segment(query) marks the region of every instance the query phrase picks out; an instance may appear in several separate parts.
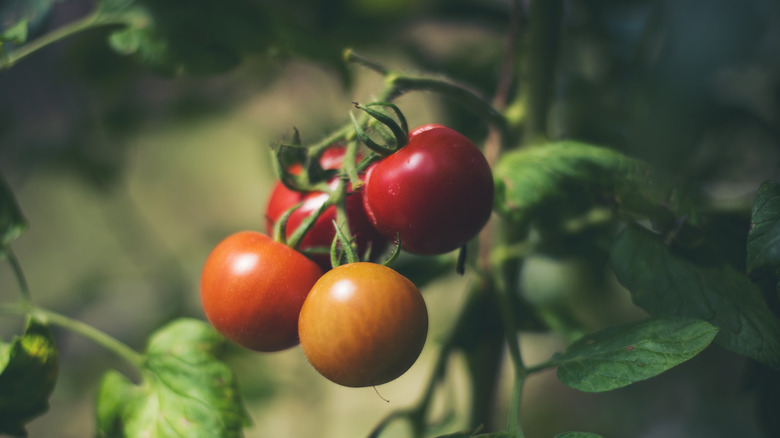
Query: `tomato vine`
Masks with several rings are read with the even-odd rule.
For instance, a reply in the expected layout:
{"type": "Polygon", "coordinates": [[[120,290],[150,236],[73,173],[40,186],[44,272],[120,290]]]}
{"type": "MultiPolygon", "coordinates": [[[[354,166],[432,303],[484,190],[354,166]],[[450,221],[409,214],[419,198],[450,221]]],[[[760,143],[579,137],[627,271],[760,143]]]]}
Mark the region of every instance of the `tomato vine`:
{"type": "MultiPolygon", "coordinates": [[[[371,100],[344,103],[344,122],[311,144],[295,129],[292,141],[273,144],[269,155],[281,189],[292,195],[266,216],[266,233],[239,230],[216,245],[201,270],[200,299],[204,318],[176,318],[151,335],[142,352],[94,327],[37,304],[12,245],[28,225],[9,187],[0,179],[0,255],[8,264],[19,290],[18,302],[0,305],[0,314],[26,316],[24,334],[0,346],[0,400],[20,382],[29,397],[0,412],[0,432],[24,436],[27,420],[43,414],[57,379],[57,339],[47,326],[59,326],[89,339],[126,361],[137,374],[130,379],[111,369],[102,376],[96,406],[98,436],[239,436],[250,421],[234,373],[219,356],[226,339],[249,350],[268,353],[300,346],[313,368],[334,383],[351,387],[377,386],[400,377],[415,363],[427,338],[429,309],[419,290],[446,270],[464,284],[467,292],[449,331],[441,339],[415,404],[390,410],[369,433],[370,438],[381,438],[395,422],[406,422],[415,438],[444,434],[458,421],[465,429],[441,437],[523,438],[529,431],[529,407],[522,403],[530,376],[554,369],[560,384],[583,393],[612,391],[655,377],[696,357],[713,345],[745,361],[749,376],[780,371],[780,325],[777,296],[780,273],[777,232],[780,226],[780,185],[766,180],[755,194],[751,210],[744,201],[725,208],[710,196],[712,181],[671,175],[637,147],[652,143],[634,132],[632,147],[608,144],[619,128],[600,138],[583,129],[564,140],[550,133],[577,111],[585,113],[619,94],[590,90],[584,110],[566,99],[591,78],[566,76],[572,66],[559,62],[568,52],[566,21],[589,20],[598,8],[587,2],[513,0],[501,5],[499,32],[505,42],[490,69],[492,96],[463,79],[452,80],[436,71],[417,74],[370,57],[374,37],[358,49],[343,49],[344,35],[332,32],[349,24],[363,30],[383,22],[395,33],[399,23],[365,15],[339,22],[343,8],[312,21],[298,16],[297,6],[240,0],[224,5],[195,0],[193,20],[177,21],[180,4],[125,0],[97,0],[81,18],[47,31],[33,22],[56,2],[46,0],[0,19],[0,72],[44,49],[84,31],[102,28],[112,48],[170,76],[225,72],[247,55],[301,56],[331,66],[347,83],[353,68],[382,79],[371,100]],[[531,261],[574,259],[624,294],[633,312],[627,320],[605,317],[603,327],[577,320],[578,302],[567,284],[535,297],[531,261]],[[400,98],[412,93],[441,96],[454,119],[410,130],[400,98]],[[467,419],[454,421],[454,408],[434,409],[437,396],[447,388],[456,354],[463,357],[470,388],[467,419]],[[536,363],[524,357],[521,342],[526,331],[554,332],[565,348],[536,363]],[[511,392],[501,414],[496,414],[502,364],[510,365],[511,392]],[[451,123],[481,133],[468,136],[446,126],[451,123]],[[332,47],[317,40],[328,38],[339,41],[335,62],[332,47]],[[278,25],[271,18],[291,8],[294,12],[278,25]],[[462,109],[469,123],[457,123],[462,109]],[[596,138],[606,146],[584,143],[596,138]],[[402,166],[420,165],[404,174],[402,166]]],[[[779,379],[774,375],[759,392],[764,407],[779,379]]],[[[598,437],[591,433],[563,431],[558,438],[598,437]]],[[[630,62],[623,58],[609,66],[617,71],[630,62]]],[[[590,301],[604,298],[587,290],[590,301]]],[[[550,281],[564,281],[558,272],[550,281]]]]}

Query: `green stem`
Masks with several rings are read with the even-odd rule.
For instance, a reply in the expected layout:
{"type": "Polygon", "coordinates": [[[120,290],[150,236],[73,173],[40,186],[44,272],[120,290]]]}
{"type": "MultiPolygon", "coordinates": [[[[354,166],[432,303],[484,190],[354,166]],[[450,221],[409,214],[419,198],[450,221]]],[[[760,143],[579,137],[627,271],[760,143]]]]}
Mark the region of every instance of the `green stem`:
{"type": "Polygon", "coordinates": [[[513,362],[513,365],[517,373],[521,372],[525,373],[525,369],[519,344],[517,328],[512,310],[514,308],[507,295],[508,291],[503,285],[503,281],[500,279],[501,275],[497,275],[498,279],[495,291],[501,317],[502,323],[503,324],[510,356],[513,362]]]}
{"type": "Polygon", "coordinates": [[[357,169],[358,159],[358,153],[359,143],[356,141],[350,141],[347,145],[342,164],[342,171],[344,177],[348,178],[352,190],[356,190],[360,188],[364,182],[360,180],[357,169]]]}
{"type": "Polygon", "coordinates": [[[526,368],[526,375],[528,375],[545,370],[556,367],[558,364],[554,359],[550,359],[536,365],[532,366],[526,368]]]}
{"type": "Polygon", "coordinates": [[[23,315],[31,315],[38,318],[44,322],[59,326],[84,337],[91,340],[102,347],[112,352],[140,370],[144,368],[144,356],[134,350],[125,344],[105,333],[91,326],[80,321],[44,308],[31,305],[28,303],[20,303],[11,305],[0,305],[0,313],[23,315]]]}
{"type": "Polygon", "coordinates": [[[384,92],[379,96],[378,101],[391,101],[410,91],[432,91],[443,95],[463,105],[485,120],[499,131],[504,144],[510,144],[512,140],[506,118],[495,108],[491,104],[489,100],[461,84],[455,83],[439,77],[429,76],[414,76],[391,71],[377,62],[367,59],[348,48],[344,56],[346,61],[355,63],[364,66],[385,76],[386,84],[384,92]]]}
{"type": "Polygon", "coordinates": [[[438,93],[466,107],[485,120],[499,131],[504,142],[510,142],[511,136],[507,122],[503,115],[493,107],[487,99],[462,85],[435,77],[415,76],[396,74],[388,74],[387,79],[388,88],[383,100],[390,101],[410,91],[430,91],[438,93]]]}
{"type": "Polygon", "coordinates": [[[387,75],[389,72],[387,68],[377,62],[367,58],[355,52],[351,49],[346,49],[343,55],[345,61],[349,63],[354,63],[359,64],[383,75],[387,75]]]}
{"type": "Polygon", "coordinates": [[[35,39],[12,51],[5,56],[0,57],[0,70],[9,69],[24,58],[44,48],[61,40],[75,35],[95,27],[128,23],[128,18],[122,15],[110,16],[101,14],[98,10],[96,10],[82,18],[62,26],[35,39]]]}
{"type": "Polygon", "coordinates": [[[22,299],[24,303],[31,303],[31,297],[28,284],[21,265],[12,249],[9,245],[2,250],[6,255],[11,266],[17,281],[22,299]]]}
{"type": "Polygon", "coordinates": [[[342,178],[336,190],[331,196],[334,200],[336,208],[336,222],[338,225],[338,232],[343,249],[347,258],[347,263],[353,263],[359,261],[362,255],[357,253],[353,244],[353,237],[349,225],[347,210],[347,179],[342,178]]]}
{"type": "Polygon", "coordinates": [[[293,233],[286,240],[286,244],[292,248],[297,249],[304,237],[311,229],[316,221],[324,212],[328,208],[333,205],[332,200],[333,196],[330,196],[318,209],[314,214],[305,217],[293,233]]]}
{"type": "Polygon", "coordinates": [[[541,137],[545,137],[547,130],[547,117],[552,99],[558,51],[558,44],[563,8],[563,0],[532,0],[529,9],[529,21],[530,27],[527,42],[527,54],[524,72],[525,83],[523,89],[523,97],[522,102],[525,118],[523,140],[526,144],[534,142],[541,137]]]}
{"type": "Polygon", "coordinates": [[[354,135],[353,125],[350,123],[335,131],[319,141],[310,147],[310,152],[313,156],[317,156],[332,145],[342,140],[349,141],[354,135]]]}
{"type": "Polygon", "coordinates": [[[509,413],[508,424],[507,430],[510,435],[516,438],[523,438],[524,434],[520,425],[520,409],[522,398],[522,391],[525,379],[527,375],[524,371],[523,373],[516,373],[509,413]]]}
{"type": "Polygon", "coordinates": [[[80,321],[52,311],[34,306],[33,313],[45,321],[71,331],[91,340],[102,347],[112,352],[140,370],[144,365],[144,356],[115,338],[91,326],[80,321]]]}

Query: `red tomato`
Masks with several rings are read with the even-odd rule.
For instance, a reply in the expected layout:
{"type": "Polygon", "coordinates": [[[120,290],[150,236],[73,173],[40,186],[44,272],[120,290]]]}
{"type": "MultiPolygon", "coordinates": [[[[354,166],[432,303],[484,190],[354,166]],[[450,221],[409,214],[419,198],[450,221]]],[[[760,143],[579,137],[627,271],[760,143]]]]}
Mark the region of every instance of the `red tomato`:
{"type": "MultiPolygon", "coordinates": [[[[287,238],[291,235],[305,218],[315,213],[329,196],[323,192],[302,193],[288,189],[279,181],[275,187],[269,200],[266,212],[266,224],[267,232],[271,235],[274,222],[280,218],[285,211],[302,201],[305,203],[291,215],[287,224],[287,238]]],[[[363,190],[348,193],[346,205],[351,234],[356,237],[359,255],[363,256],[370,246],[372,256],[380,253],[387,247],[387,241],[373,226],[369,220],[363,208],[363,190]]],[[[333,222],[336,218],[336,206],[327,209],[317,220],[300,244],[299,249],[303,251],[314,248],[329,248],[336,234],[333,222]]],[[[319,162],[324,169],[335,169],[340,168],[346,148],[336,147],[325,151],[319,162]]],[[[325,271],[331,268],[329,253],[310,255],[325,271]]],[[[329,182],[330,187],[335,188],[338,183],[338,179],[334,179],[329,182]]]]}
{"type": "Polygon", "coordinates": [[[300,314],[299,331],[301,346],[305,355],[315,369],[333,382],[350,387],[360,387],[380,385],[396,379],[411,367],[421,353],[427,335],[428,323],[427,309],[421,294],[413,283],[390,268],[376,264],[363,262],[342,265],[328,272],[317,281],[306,300],[300,314]]]}
{"type": "Polygon", "coordinates": [[[402,249],[419,254],[440,254],[456,249],[478,234],[488,220],[492,210],[494,185],[490,167],[481,151],[467,138],[454,130],[440,125],[424,125],[412,131],[407,145],[377,163],[367,172],[364,190],[364,206],[372,223],[386,238],[394,240],[400,233],[402,249]]]}
{"type": "Polygon", "coordinates": [[[201,279],[201,299],[204,311],[211,324],[225,337],[251,350],[268,352],[286,349],[298,343],[297,323],[301,307],[311,288],[323,273],[319,266],[300,253],[258,232],[246,231],[236,233],[222,240],[212,251],[205,262],[201,279]]]}

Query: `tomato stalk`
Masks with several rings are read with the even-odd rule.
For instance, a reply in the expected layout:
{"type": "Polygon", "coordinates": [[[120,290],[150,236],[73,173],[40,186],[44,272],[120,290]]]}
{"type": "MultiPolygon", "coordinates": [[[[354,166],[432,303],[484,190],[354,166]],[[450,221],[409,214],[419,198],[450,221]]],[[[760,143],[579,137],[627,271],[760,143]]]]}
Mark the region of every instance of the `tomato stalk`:
{"type": "Polygon", "coordinates": [[[318,158],[311,155],[307,149],[300,145],[290,145],[280,144],[273,148],[272,164],[279,179],[285,187],[291,190],[300,192],[323,191],[327,190],[327,184],[323,181],[327,179],[328,172],[320,167],[317,162],[318,158]],[[284,164],[283,156],[285,152],[291,149],[302,152],[304,156],[304,171],[299,174],[294,174],[290,172],[284,164]]]}
{"type": "MultiPolygon", "coordinates": [[[[275,241],[286,244],[294,248],[298,245],[299,241],[293,241],[291,245],[290,240],[292,239],[287,239],[286,235],[287,225],[290,217],[294,211],[301,207],[303,201],[290,208],[275,222],[273,229],[273,235],[272,237],[275,241]]],[[[301,224],[301,226],[311,226],[306,224],[301,224]]]]}
{"type": "Polygon", "coordinates": [[[143,368],[145,360],[144,356],[122,342],[100,330],[80,321],[47,309],[42,308],[28,303],[20,303],[9,305],[0,305],[0,313],[22,315],[31,315],[43,322],[49,324],[56,325],[91,340],[105,349],[114,353],[139,370],[143,368]]]}
{"type": "MultiPolygon", "coordinates": [[[[334,225],[336,232],[331,250],[331,262],[333,267],[340,265],[340,255],[338,254],[337,245],[341,247],[342,253],[346,258],[347,263],[354,263],[360,260],[353,237],[349,228],[349,224],[346,206],[346,196],[347,185],[344,177],[342,178],[336,190],[331,196],[334,200],[336,207],[336,220],[333,225],[334,225]]],[[[354,167],[354,163],[347,166],[354,167]]]]}
{"type": "Polygon", "coordinates": [[[50,45],[77,34],[99,27],[115,25],[139,26],[144,23],[135,23],[138,19],[136,14],[129,13],[107,14],[103,12],[98,8],[89,14],[79,19],[64,25],[33,40],[8,53],[4,53],[0,52],[0,70],[9,69],[24,58],[50,45]]]}
{"type": "Polygon", "coordinates": [[[31,303],[31,297],[27,280],[20,263],[14,252],[9,245],[0,250],[0,255],[5,255],[7,258],[15,275],[23,303],[31,303]]]}
{"type": "Polygon", "coordinates": [[[506,118],[497,110],[493,106],[488,99],[464,85],[436,76],[414,75],[391,71],[377,62],[370,60],[348,48],[344,55],[345,61],[364,66],[385,76],[385,88],[377,101],[390,102],[411,91],[428,91],[438,93],[462,105],[493,126],[502,134],[502,138],[509,144],[513,140],[506,118]]]}
{"type": "MultiPolygon", "coordinates": [[[[531,25],[527,42],[530,54],[526,61],[524,76],[527,80],[521,99],[527,109],[528,119],[525,126],[524,139],[529,140],[543,133],[546,127],[546,117],[549,105],[557,53],[557,43],[562,13],[562,0],[549,1],[533,0],[530,4],[530,20],[531,25]]],[[[510,271],[516,272],[518,262],[529,248],[527,244],[515,244],[511,249],[504,251],[500,261],[488,254],[486,262],[494,267],[493,290],[497,297],[506,334],[508,348],[514,365],[516,382],[516,393],[522,390],[522,382],[530,371],[523,363],[517,335],[517,329],[509,296],[510,289],[506,273],[510,271]]],[[[521,2],[515,0],[512,5],[510,32],[505,53],[503,72],[494,102],[497,107],[503,108],[507,102],[509,76],[513,70],[513,56],[522,6],[521,2]]],[[[510,415],[510,425],[519,429],[517,415],[510,415]]],[[[509,241],[516,241],[505,232],[509,241]]],[[[519,404],[519,400],[513,400],[513,404],[519,404]]]]}
{"type": "Polygon", "coordinates": [[[530,25],[526,41],[528,54],[525,59],[525,65],[521,73],[524,80],[519,103],[524,109],[525,119],[523,125],[523,143],[528,144],[536,141],[541,137],[545,137],[547,129],[547,118],[552,99],[556,65],[558,56],[558,43],[563,12],[563,0],[532,0],[529,7],[529,21],[530,25]]]}
{"type": "MultiPolygon", "coordinates": [[[[303,220],[296,230],[286,240],[286,244],[292,248],[297,249],[308,231],[313,227],[316,221],[324,212],[328,208],[334,204],[333,196],[330,196],[316,211],[315,213],[303,219],[303,220]]],[[[289,210],[290,214],[298,207],[294,207],[289,210]]]]}
{"type": "Polygon", "coordinates": [[[32,302],[28,284],[21,265],[9,245],[1,250],[6,256],[9,261],[19,286],[22,297],[21,301],[16,304],[0,306],[0,312],[10,314],[33,315],[43,322],[58,325],[92,340],[99,345],[116,354],[140,370],[144,361],[143,356],[125,344],[97,329],[82,322],[52,311],[36,306],[32,302]]]}

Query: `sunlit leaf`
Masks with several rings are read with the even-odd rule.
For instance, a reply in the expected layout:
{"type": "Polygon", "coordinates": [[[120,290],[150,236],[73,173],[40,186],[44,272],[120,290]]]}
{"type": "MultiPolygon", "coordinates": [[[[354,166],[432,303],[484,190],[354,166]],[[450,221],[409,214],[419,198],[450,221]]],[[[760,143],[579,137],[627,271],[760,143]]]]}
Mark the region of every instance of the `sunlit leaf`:
{"type": "Polygon", "coordinates": [[[555,363],[558,367],[557,375],[560,381],[566,385],[579,390],[589,392],[601,392],[618,388],[653,377],[690,359],[703,350],[713,339],[718,331],[716,327],[704,321],[692,319],[666,318],[652,318],[636,322],[609,327],[583,337],[567,348],[566,352],[555,359],[555,363]]]}
{"type": "Polygon", "coordinates": [[[4,42],[8,42],[16,44],[20,44],[24,43],[27,39],[28,35],[28,23],[26,19],[20,21],[0,34],[0,47],[1,49],[4,42]]]}
{"type": "Polygon", "coordinates": [[[671,316],[695,318],[705,320],[720,328],[714,342],[730,351],[753,358],[775,369],[780,369],[780,322],[767,307],[758,289],[745,276],[727,265],[701,266],[672,251],[658,235],[636,225],[631,225],[624,230],[614,243],[610,256],[610,262],[619,282],[630,291],[633,301],[653,316],[671,316]]]}
{"type": "Polygon", "coordinates": [[[152,336],[146,351],[146,359],[142,383],[137,385],[115,371],[106,372],[100,387],[97,409],[98,430],[103,436],[194,437],[241,437],[243,429],[250,421],[241,401],[236,381],[231,370],[214,356],[224,339],[205,322],[191,319],[179,319],[164,327],[152,336]]]}
{"type": "Polygon", "coordinates": [[[0,47],[3,40],[17,44],[21,44],[25,42],[30,34],[36,34],[39,28],[44,24],[50,13],[52,6],[60,0],[3,0],[0,4],[0,47]]]}
{"type": "Polygon", "coordinates": [[[56,384],[58,368],[58,355],[53,336],[48,327],[34,319],[30,319],[24,335],[16,338],[9,344],[0,343],[0,434],[7,434],[17,436],[26,436],[25,425],[33,419],[45,413],[49,407],[48,399],[56,384]]]}
{"type": "Polygon", "coordinates": [[[617,205],[630,211],[655,216],[660,212],[659,205],[665,198],[668,189],[657,182],[650,167],[644,163],[630,158],[616,151],[576,142],[568,141],[515,150],[505,154],[494,169],[496,184],[495,209],[516,223],[525,224],[539,219],[540,215],[553,216],[562,211],[575,211],[591,208],[595,205],[617,205]]]}
{"type": "Polygon", "coordinates": [[[747,249],[747,269],[751,278],[759,279],[780,269],[780,184],[768,181],[761,185],[754,200],[751,219],[752,225],[748,234],[747,249]]]}
{"type": "Polygon", "coordinates": [[[8,245],[26,230],[28,224],[22,213],[12,192],[2,176],[0,174],[0,248],[8,245]]]}

